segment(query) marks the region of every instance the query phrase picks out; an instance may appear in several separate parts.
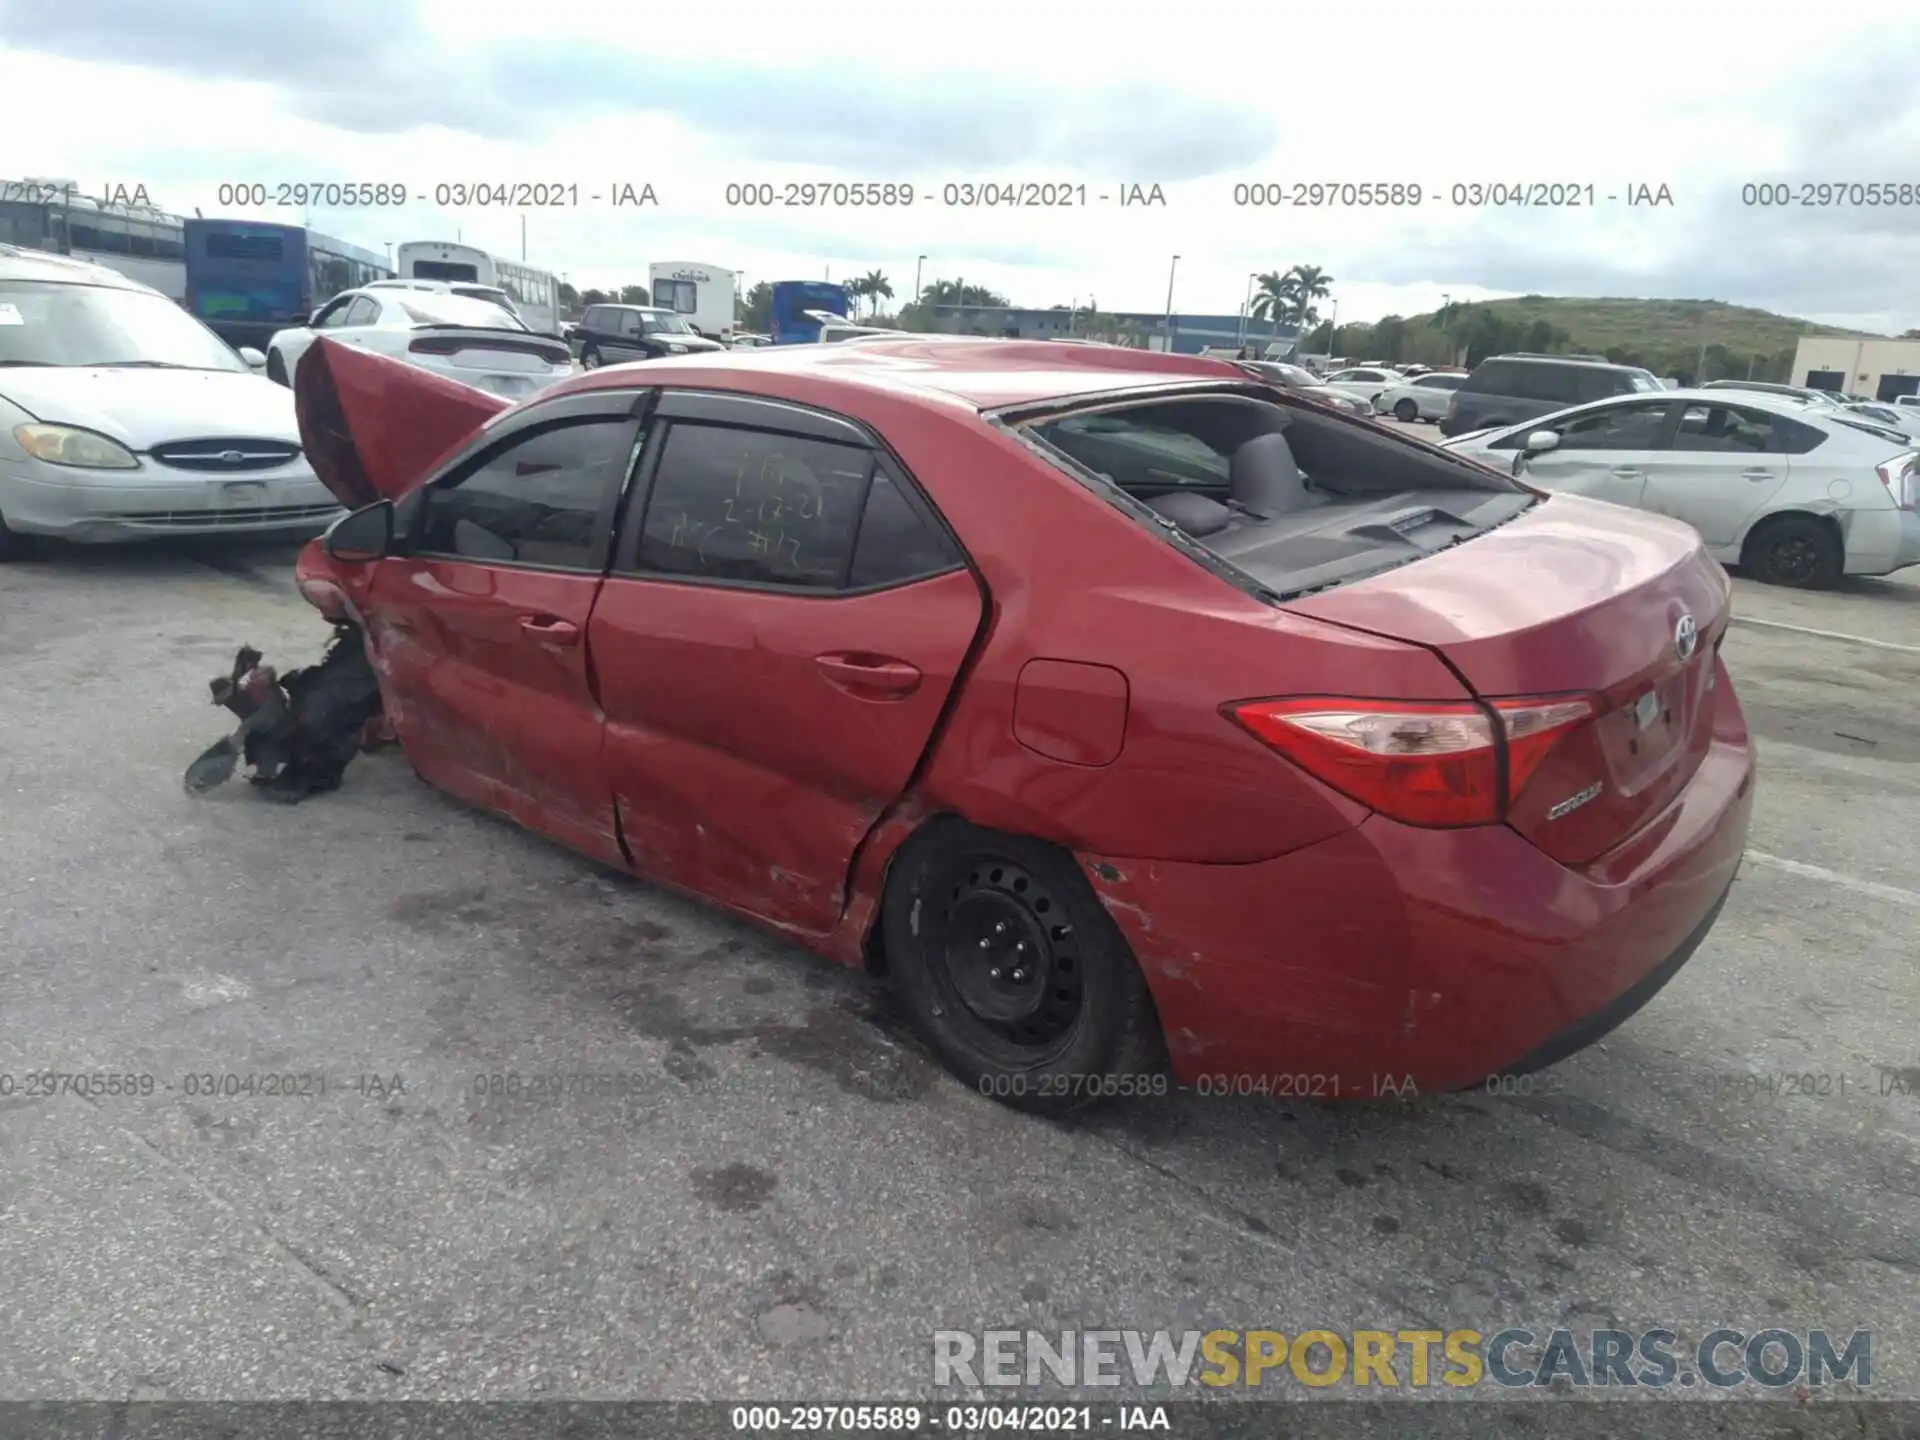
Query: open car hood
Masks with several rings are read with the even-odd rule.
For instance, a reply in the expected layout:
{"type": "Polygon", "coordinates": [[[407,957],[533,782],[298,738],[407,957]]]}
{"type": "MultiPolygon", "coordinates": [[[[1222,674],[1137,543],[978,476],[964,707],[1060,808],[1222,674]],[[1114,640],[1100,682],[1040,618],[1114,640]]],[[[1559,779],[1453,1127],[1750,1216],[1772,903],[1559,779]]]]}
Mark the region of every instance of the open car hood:
{"type": "Polygon", "coordinates": [[[410,365],[349,347],[324,337],[316,340],[296,366],[294,397],[301,442],[314,473],[344,506],[355,510],[382,498],[397,500],[417,486],[442,457],[472,436],[486,421],[514,403],[410,365]]]}

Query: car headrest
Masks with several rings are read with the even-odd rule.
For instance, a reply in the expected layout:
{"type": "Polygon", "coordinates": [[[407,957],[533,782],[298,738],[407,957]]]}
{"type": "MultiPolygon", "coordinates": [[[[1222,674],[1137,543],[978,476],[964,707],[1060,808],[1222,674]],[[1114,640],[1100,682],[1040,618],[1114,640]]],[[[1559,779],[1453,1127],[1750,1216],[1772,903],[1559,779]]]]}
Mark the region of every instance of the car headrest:
{"type": "Polygon", "coordinates": [[[1265,518],[1306,508],[1314,501],[1283,434],[1274,432],[1255,436],[1237,448],[1231,458],[1229,475],[1231,499],[1252,515],[1265,518]]]}

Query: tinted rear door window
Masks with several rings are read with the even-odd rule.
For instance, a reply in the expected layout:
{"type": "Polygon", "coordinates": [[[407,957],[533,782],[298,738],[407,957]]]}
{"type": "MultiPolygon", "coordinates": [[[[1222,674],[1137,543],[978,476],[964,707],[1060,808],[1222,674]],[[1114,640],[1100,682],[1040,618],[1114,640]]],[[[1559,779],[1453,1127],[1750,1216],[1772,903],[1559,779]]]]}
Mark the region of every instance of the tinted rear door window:
{"type": "Polygon", "coordinates": [[[810,589],[834,589],[845,584],[874,463],[873,452],[860,447],[717,424],[675,421],[668,432],[648,497],[639,543],[638,566],[641,570],[691,578],[810,589]]]}

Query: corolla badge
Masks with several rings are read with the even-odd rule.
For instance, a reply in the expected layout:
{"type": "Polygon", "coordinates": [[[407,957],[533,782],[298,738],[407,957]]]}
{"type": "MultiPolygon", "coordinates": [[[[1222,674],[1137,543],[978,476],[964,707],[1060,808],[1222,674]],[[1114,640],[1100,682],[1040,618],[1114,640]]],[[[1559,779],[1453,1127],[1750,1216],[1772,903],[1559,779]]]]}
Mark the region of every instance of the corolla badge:
{"type": "Polygon", "coordinates": [[[1674,631],[1674,643],[1679,659],[1683,662],[1690,659],[1697,648],[1698,640],[1697,624],[1691,613],[1683,613],[1679,618],[1674,631]]]}

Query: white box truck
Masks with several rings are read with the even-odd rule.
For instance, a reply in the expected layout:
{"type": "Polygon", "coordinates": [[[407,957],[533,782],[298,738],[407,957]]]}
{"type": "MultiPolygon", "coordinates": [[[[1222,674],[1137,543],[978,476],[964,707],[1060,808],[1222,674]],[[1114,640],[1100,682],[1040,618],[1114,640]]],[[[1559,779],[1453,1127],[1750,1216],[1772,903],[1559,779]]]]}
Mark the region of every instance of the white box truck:
{"type": "Polygon", "coordinates": [[[654,307],[675,311],[705,337],[730,345],[734,326],[737,273],[723,267],[702,262],[661,262],[650,265],[649,290],[654,307]]]}

